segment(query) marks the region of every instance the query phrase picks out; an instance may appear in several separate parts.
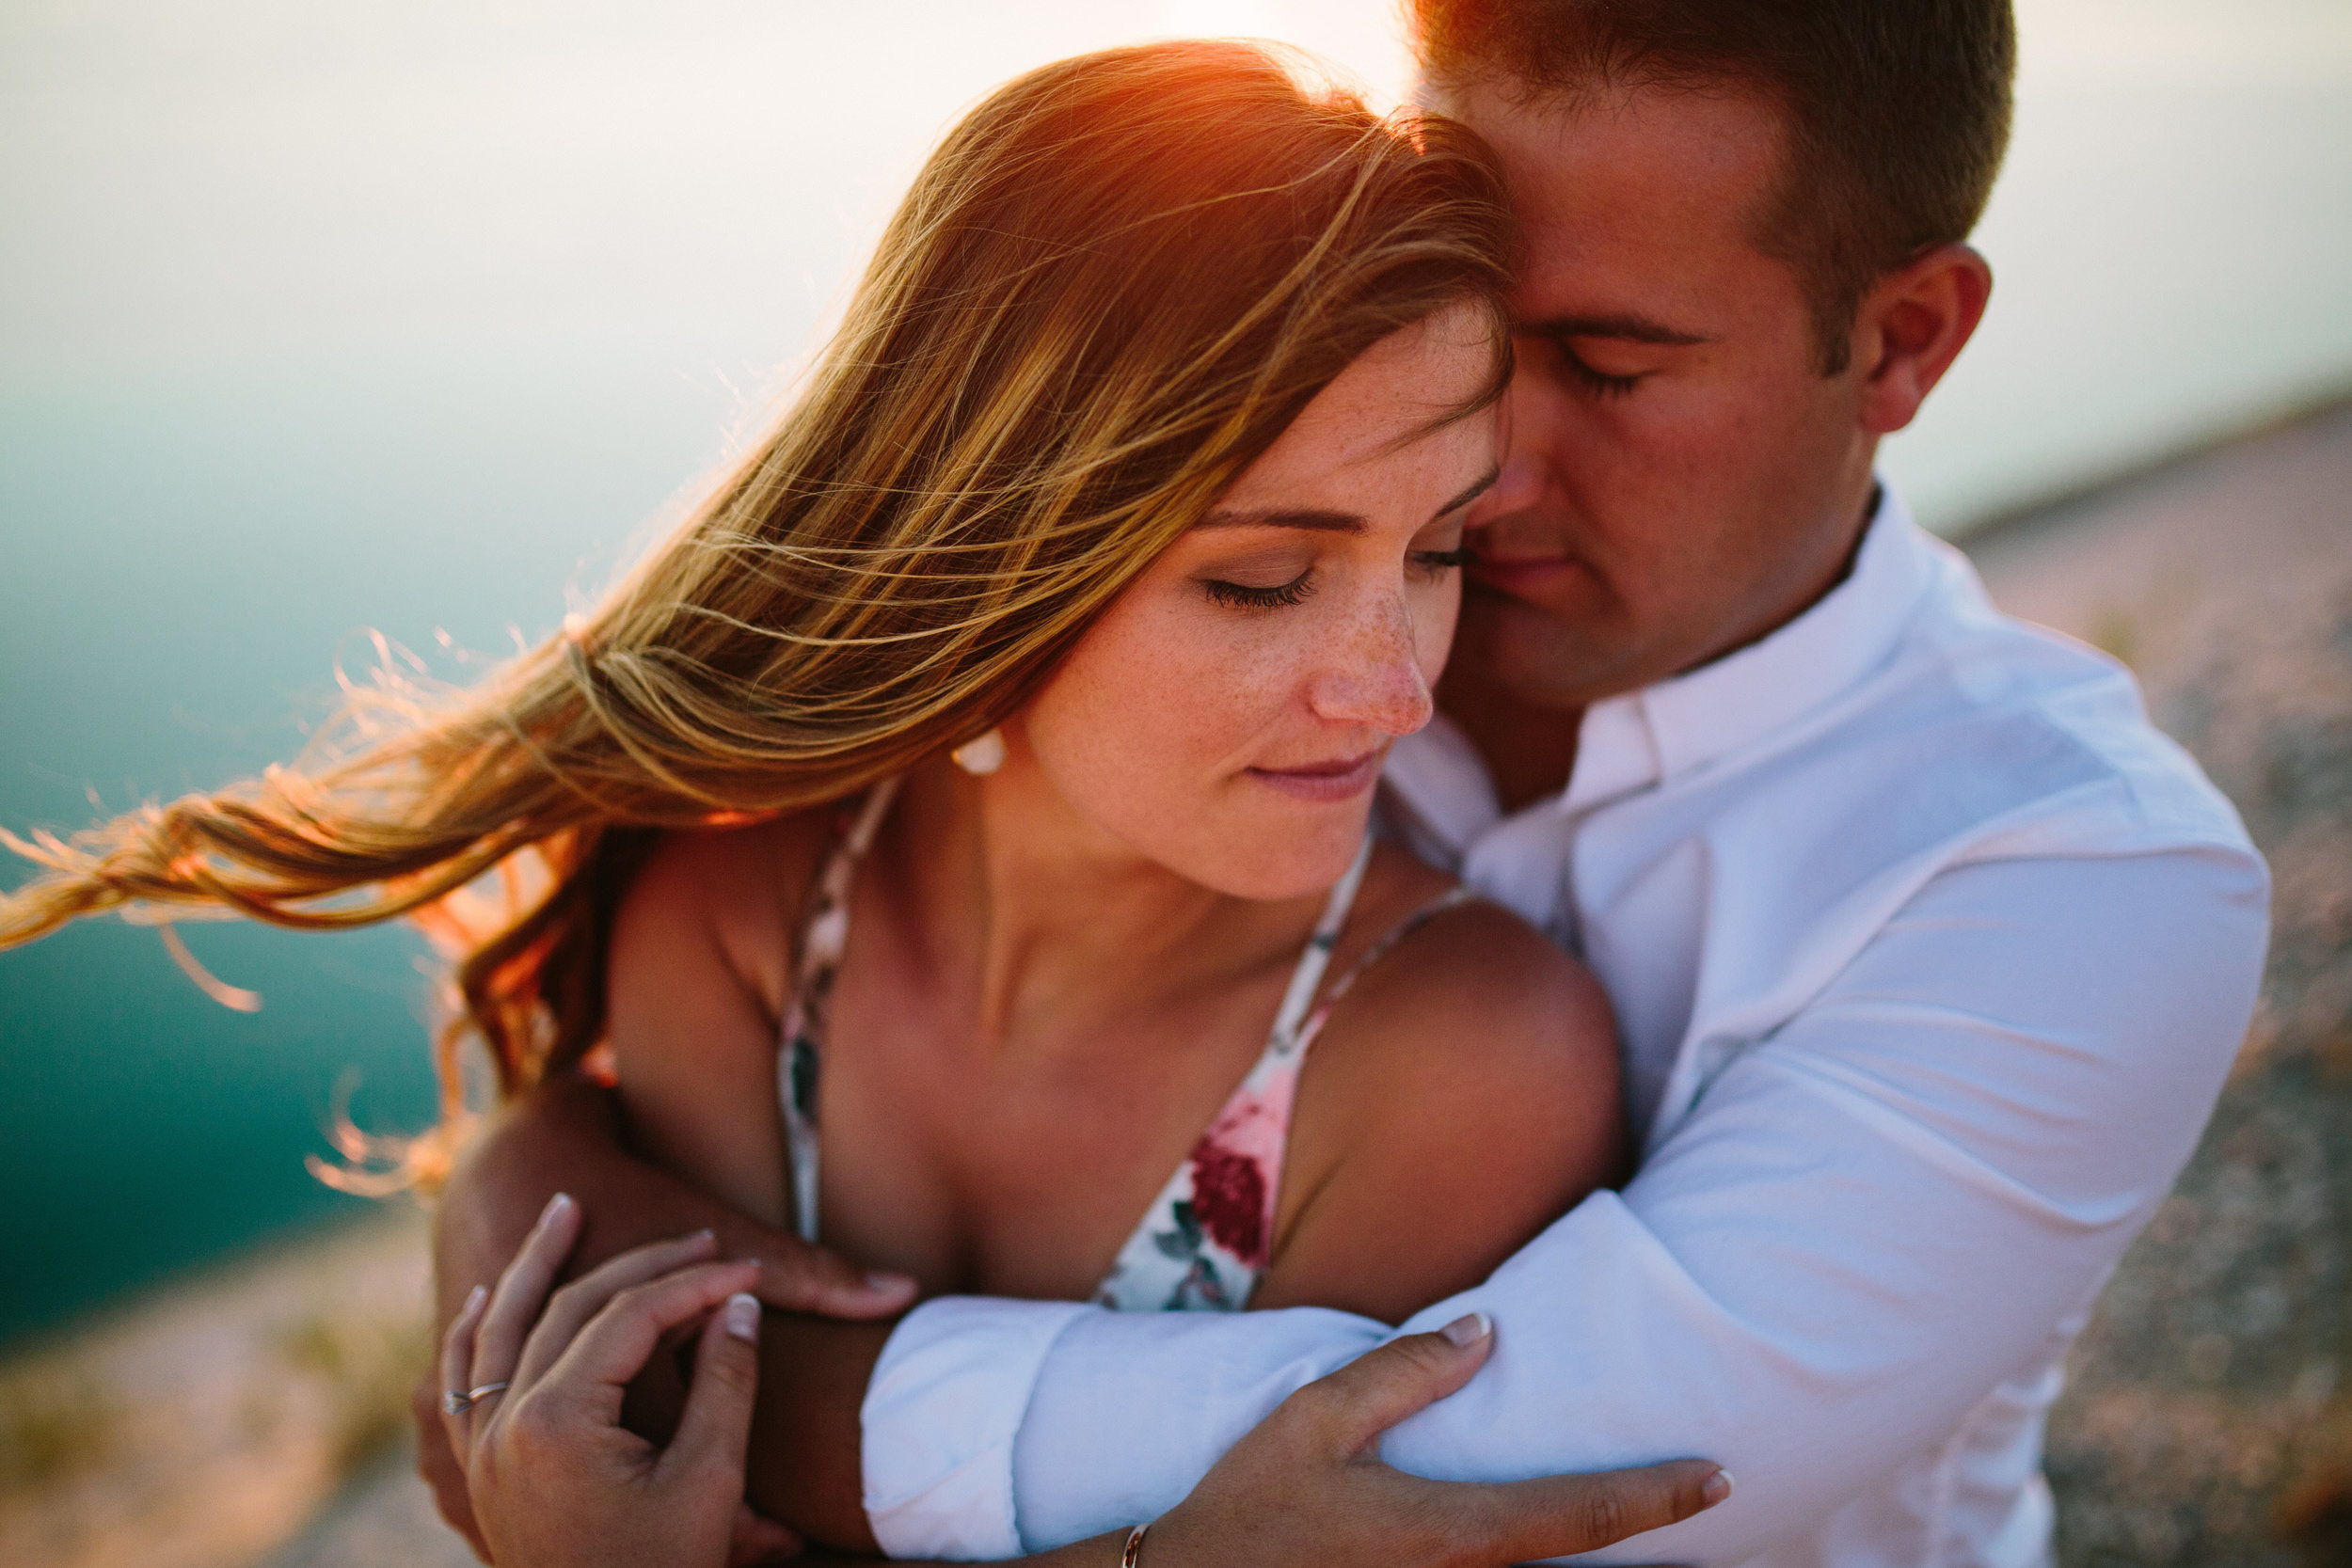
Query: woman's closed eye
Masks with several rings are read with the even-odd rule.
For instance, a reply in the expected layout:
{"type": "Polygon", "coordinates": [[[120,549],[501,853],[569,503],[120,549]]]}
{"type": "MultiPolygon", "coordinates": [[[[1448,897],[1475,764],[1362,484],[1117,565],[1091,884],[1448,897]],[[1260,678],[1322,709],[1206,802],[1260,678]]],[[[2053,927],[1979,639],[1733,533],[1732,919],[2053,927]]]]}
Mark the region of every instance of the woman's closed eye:
{"type": "MultiPolygon", "coordinates": [[[[1310,566],[1286,581],[1272,583],[1250,583],[1220,578],[1203,578],[1202,588],[1212,601],[1231,608],[1249,610],[1266,610],[1296,606],[1313,593],[1313,568],[1310,566]]],[[[1468,564],[1472,558],[1466,546],[1444,550],[1413,550],[1406,557],[1408,571],[1424,578],[1435,578],[1468,564]]]]}
{"type": "Polygon", "coordinates": [[[1252,584],[1215,578],[1203,580],[1203,589],[1212,601],[1232,608],[1262,610],[1295,606],[1304,601],[1312,591],[1312,570],[1310,566],[1287,581],[1274,584],[1252,584]]]}

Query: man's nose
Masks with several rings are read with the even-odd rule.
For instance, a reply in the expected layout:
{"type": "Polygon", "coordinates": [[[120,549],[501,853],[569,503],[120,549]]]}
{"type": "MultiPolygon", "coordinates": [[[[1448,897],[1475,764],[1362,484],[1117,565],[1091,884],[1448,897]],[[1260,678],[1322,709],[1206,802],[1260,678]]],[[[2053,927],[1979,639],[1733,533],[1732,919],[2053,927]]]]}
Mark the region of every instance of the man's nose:
{"type": "Polygon", "coordinates": [[[1466,516],[1466,527],[1473,531],[1495,520],[1532,508],[1541,499],[1546,478],[1545,465],[1539,454],[1514,451],[1500,466],[1496,482],[1472,505],[1466,516]]]}
{"type": "Polygon", "coordinates": [[[1324,660],[1310,688],[1310,702],[1318,717],[1333,722],[1366,726],[1395,736],[1410,734],[1427,724],[1434,711],[1433,697],[1419,657],[1410,612],[1400,595],[1368,606],[1327,643],[1324,660]]]}

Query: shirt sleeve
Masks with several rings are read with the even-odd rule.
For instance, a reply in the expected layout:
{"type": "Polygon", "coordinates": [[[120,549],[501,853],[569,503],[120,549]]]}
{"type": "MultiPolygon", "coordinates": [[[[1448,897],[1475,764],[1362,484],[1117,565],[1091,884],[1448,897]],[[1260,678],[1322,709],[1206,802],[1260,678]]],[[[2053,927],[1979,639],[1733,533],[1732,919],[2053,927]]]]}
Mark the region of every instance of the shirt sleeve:
{"type": "MultiPolygon", "coordinates": [[[[1592,1560],[1728,1564],[1822,1517],[1873,1480],[1940,1441],[2087,1301],[2175,1180],[2209,1114],[2250,1014],[2266,939],[2267,877],[2250,851],[2217,847],[2117,859],[1996,861],[1956,866],[1931,879],[1810,1006],[1731,1060],[1624,1192],[1589,1198],[1475,1290],[1427,1309],[1405,1327],[1429,1329],[1474,1307],[1497,1323],[1494,1359],[1468,1387],[1395,1429],[1383,1446],[1390,1462],[1438,1479],[1502,1480],[1703,1454],[1733,1469],[1739,1489],[1724,1506],[1592,1560]]],[[[875,1382],[882,1390],[901,1364],[924,1366],[924,1401],[867,1401],[868,1505],[885,1549],[977,1558],[1056,1544],[1154,1516],[1178,1501],[1228,1445],[1294,1389],[1384,1339],[1381,1325],[1327,1311],[1149,1315],[1003,1302],[927,1307],[895,1335],[875,1382]],[[919,1426],[930,1468],[877,1465],[919,1426]],[[1008,1330],[1052,1315],[1050,1333],[1008,1330]]]]}

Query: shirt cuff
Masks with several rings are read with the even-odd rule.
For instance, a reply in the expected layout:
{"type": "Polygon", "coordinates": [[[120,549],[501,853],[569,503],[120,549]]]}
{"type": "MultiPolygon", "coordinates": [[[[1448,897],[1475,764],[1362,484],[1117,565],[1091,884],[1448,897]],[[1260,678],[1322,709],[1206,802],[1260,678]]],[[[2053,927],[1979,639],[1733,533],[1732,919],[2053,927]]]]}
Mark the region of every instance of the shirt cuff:
{"type": "Polygon", "coordinates": [[[1015,1440],[1043,1361],[1055,1341],[1076,1316],[1096,1309],[1081,1304],[950,1297],[927,1302],[900,1323],[884,1346],[861,1409],[864,1504],[877,1541],[889,1557],[964,1560],[1013,1558],[1023,1554],[1013,1498],[1012,1465],[1015,1440]]]}

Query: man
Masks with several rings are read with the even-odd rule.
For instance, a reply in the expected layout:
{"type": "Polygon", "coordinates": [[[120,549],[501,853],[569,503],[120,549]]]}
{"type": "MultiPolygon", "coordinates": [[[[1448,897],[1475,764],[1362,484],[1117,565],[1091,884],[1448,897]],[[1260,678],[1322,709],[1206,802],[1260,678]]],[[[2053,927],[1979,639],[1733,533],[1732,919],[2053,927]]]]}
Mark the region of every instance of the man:
{"type": "MultiPolygon", "coordinates": [[[[1730,1501],[1622,1547],[1613,1560],[1765,1564],[2031,1563],[2047,1558],[2051,1508],[2038,1475],[2040,1431],[2066,1348],[2106,1275],[2189,1154],[2250,1012],[2265,936],[2266,878],[2228,805],[2146,721],[2120,667],[1995,616],[1962,561],[1920,533],[1871,468],[1879,438],[1906,425],[1977,326],[1991,273],[1965,243],[2000,162],[2014,51],[2008,0],[1417,0],[1416,22],[1434,102],[1485,133],[1507,164],[1529,233],[1510,457],[1476,524],[1468,601],[1440,723],[1397,749],[1386,808],[1397,832],[1583,955],[1616,1002],[1642,1167],[1623,1192],[1592,1197],[1481,1287],[1406,1325],[1422,1331],[1481,1310],[1492,1339],[1405,1338],[1337,1313],[1123,1316],[1067,1304],[934,1301],[892,1326],[782,1319],[769,1340],[753,1496],[825,1540],[874,1538],[896,1555],[1015,1556],[1174,1513],[1144,1554],[1164,1563],[1502,1560],[1537,1540],[1595,1544],[1696,1506],[1635,1487],[1580,1495],[1621,1528],[1531,1535],[1529,1511],[1562,1508],[1562,1494],[1391,1489],[1362,1446],[1492,1354],[1490,1366],[1380,1441],[1390,1465],[1438,1481],[1507,1481],[1701,1453],[1738,1473],[1730,1501]]],[[[619,1155],[561,1085],[496,1133],[454,1192],[442,1243],[445,1302],[494,1268],[551,1185],[611,1217],[596,1251],[701,1223],[709,1210],[619,1155]]],[[[771,1303],[867,1311],[888,1299],[730,1220],[728,1240],[781,1260],[771,1303]]]]}

